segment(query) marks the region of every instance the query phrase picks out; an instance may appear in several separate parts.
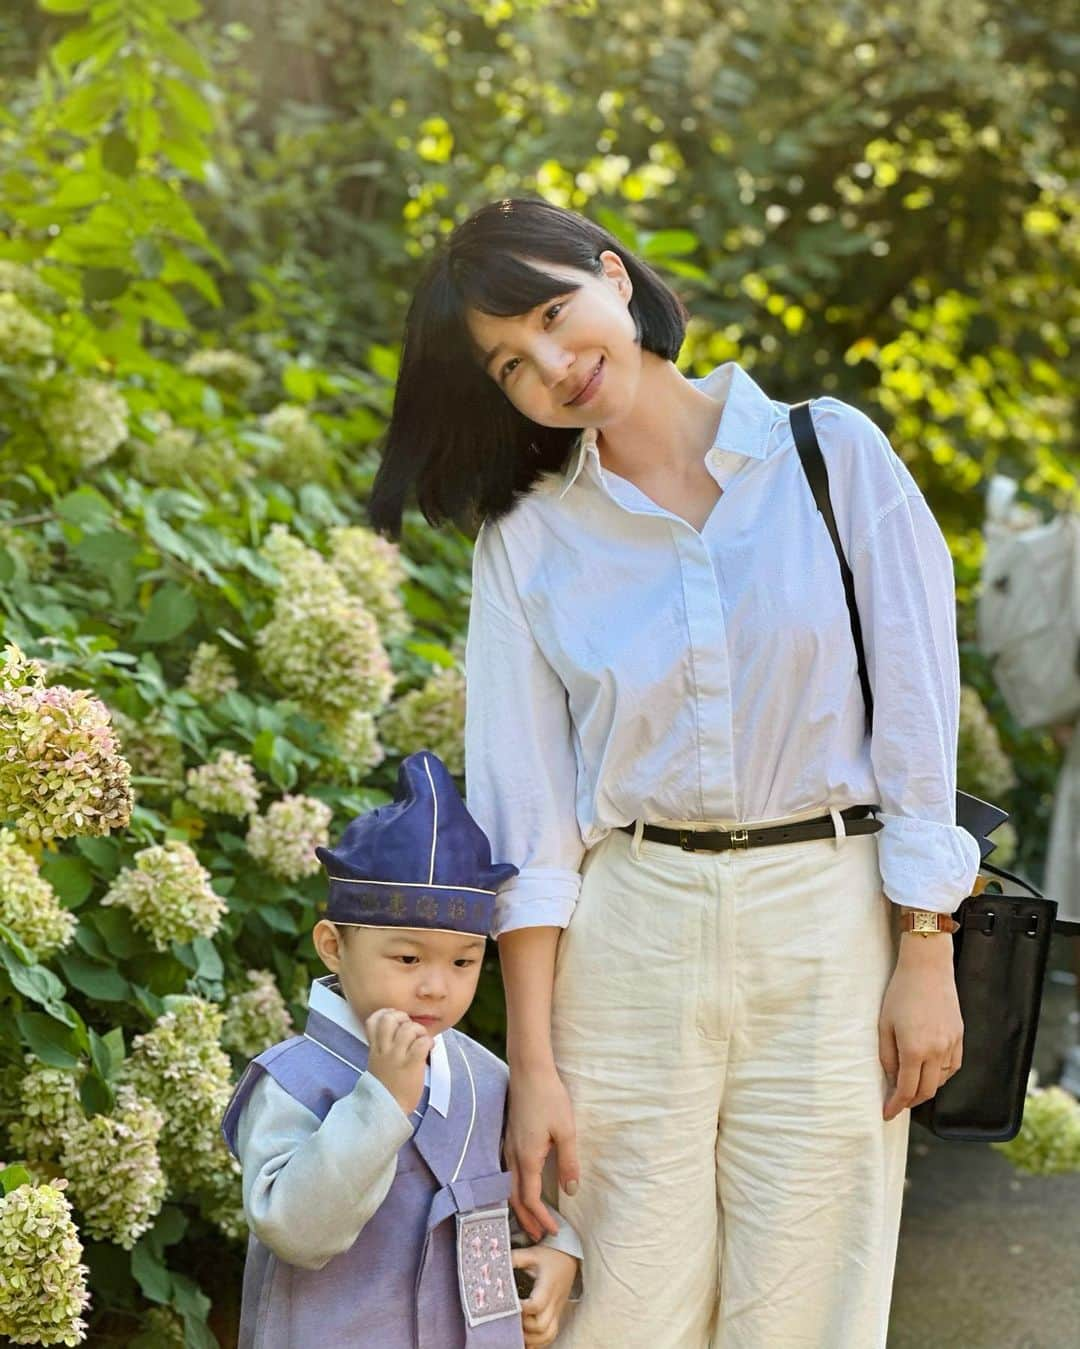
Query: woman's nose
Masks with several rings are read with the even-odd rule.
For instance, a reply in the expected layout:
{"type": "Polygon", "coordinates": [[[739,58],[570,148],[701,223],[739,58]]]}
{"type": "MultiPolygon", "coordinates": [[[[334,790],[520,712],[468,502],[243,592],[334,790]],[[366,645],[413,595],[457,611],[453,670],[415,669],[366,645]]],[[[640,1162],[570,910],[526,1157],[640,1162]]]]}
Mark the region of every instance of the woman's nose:
{"type": "Polygon", "coordinates": [[[564,349],[559,343],[546,343],[537,350],[535,357],[538,371],[545,386],[550,389],[558,385],[566,376],[573,363],[574,358],[572,353],[564,349]]]}

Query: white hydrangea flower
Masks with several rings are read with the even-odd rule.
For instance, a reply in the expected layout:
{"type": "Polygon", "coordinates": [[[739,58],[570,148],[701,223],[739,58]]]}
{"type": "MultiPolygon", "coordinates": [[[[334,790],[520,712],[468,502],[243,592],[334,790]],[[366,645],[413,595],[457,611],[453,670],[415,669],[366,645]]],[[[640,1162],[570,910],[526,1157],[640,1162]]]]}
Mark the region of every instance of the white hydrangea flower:
{"type": "Polygon", "coordinates": [[[379,741],[375,719],[369,712],[354,709],[344,713],[326,718],[326,725],[336,758],[356,775],[361,777],[384,760],[385,752],[379,741]]]}
{"type": "Polygon", "coordinates": [[[283,402],[262,418],[261,429],[265,435],[272,438],[273,444],[259,448],[257,459],[260,469],[270,477],[290,487],[299,488],[307,483],[333,481],[337,470],[334,455],[321,430],[304,407],[283,402]]]}
{"type": "Polygon", "coordinates": [[[21,845],[10,830],[0,828],[0,922],[9,927],[39,961],[47,959],[70,943],[77,925],[76,915],[62,907],[53,888],[40,874],[34,856],[21,845]]]}
{"type": "Polygon", "coordinates": [[[17,1154],[32,1165],[53,1164],[57,1162],[71,1132],[85,1118],[79,1098],[79,1086],[84,1070],[69,1071],[47,1066],[31,1055],[25,1057],[25,1071],[20,1085],[21,1111],[8,1128],[10,1144],[17,1154]]]}
{"type": "Polygon", "coordinates": [[[329,827],[332,817],[331,808],[313,797],[295,794],[286,796],[271,805],[265,814],[252,817],[245,842],[249,853],[258,865],[274,876],[289,881],[296,881],[305,876],[317,874],[321,867],[314,848],[329,845],[329,827]]]}
{"type": "Polygon", "coordinates": [[[70,1182],[71,1193],[87,1234],[95,1239],[110,1241],[130,1250],[141,1235],[151,1228],[166,1193],[166,1181],[156,1147],[164,1123],[162,1113],[152,1102],[137,1095],[129,1085],[119,1087],[113,1113],[81,1119],[69,1131],[60,1161],[61,1169],[70,1182]]]}
{"type": "Polygon", "coordinates": [[[194,653],[183,685],[184,689],[201,702],[212,702],[227,692],[237,689],[239,683],[231,657],[224,649],[210,642],[201,642],[194,653]]]}
{"type": "Polygon", "coordinates": [[[987,799],[996,800],[1016,785],[1016,776],[1012,764],[1002,746],[998,732],[977,691],[971,686],[963,685],[960,694],[957,780],[962,789],[987,799]]]}
{"type": "Polygon", "coordinates": [[[292,1019],[272,973],[266,970],[248,970],[246,976],[248,987],[234,994],[226,1005],[221,1041],[225,1048],[245,1058],[253,1058],[269,1047],[288,1037],[292,1031],[292,1019]]]}
{"type": "Polygon", "coordinates": [[[0,292],[7,292],[34,303],[49,303],[57,300],[57,292],[37,275],[31,267],[8,259],[0,259],[0,292]]]}
{"type": "Polygon", "coordinates": [[[60,1179],[46,1183],[22,1185],[0,1198],[0,1333],[12,1344],[78,1346],[86,1337],[86,1324],[81,1315],[91,1302],[86,1282],[88,1271],[81,1261],[83,1251],[64,1190],[67,1181],[60,1179]]]}
{"type": "Polygon", "coordinates": [[[232,1093],[230,1060],[219,1043],[223,1016],[220,1009],[200,998],[183,998],[175,1008],[159,1017],[150,1031],[134,1038],[131,1053],[121,1069],[123,1079],[157,1106],[164,1119],[158,1149],[171,1191],[176,1194],[198,1193],[220,1185],[219,1171],[231,1171],[230,1155],[220,1135],[220,1123],[232,1093]]]}
{"type": "Polygon", "coordinates": [[[357,526],[335,528],[330,532],[331,550],[330,562],[350,593],[361,601],[374,615],[385,638],[400,637],[408,631],[410,624],[400,592],[407,578],[398,546],[369,529],[357,526]]]}
{"type": "Polygon", "coordinates": [[[51,355],[53,350],[53,334],[51,328],[27,309],[14,294],[7,291],[0,291],[0,352],[5,363],[11,365],[30,362],[51,355]]]}
{"type": "Polygon", "coordinates": [[[130,765],[132,776],[155,780],[138,784],[136,794],[138,799],[166,804],[183,790],[184,783],[184,748],[164,718],[153,714],[137,720],[120,711],[112,711],[112,720],[125,758],[130,765]]]}
{"type": "Polygon", "coordinates": [[[1080,1171],[1080,1103],[1068,1092],[1057,1086],[1029,1091],[1025,1104],[1023,1123],[1019,1134],[1007,1143],[993,1144],[1021,1172],[1039,1175],[1060,1174],[1080,1171]]]}
{"type": "Polygon", "coordinates": [[[54,451],[83,468],[92,468],[108,459],[126,439],[128,434],[128,406],[122,395],[110,384],[92,378],[73,378],[62,384],[52,395],[41,409],[40,420],[54,451]]]}
{"type": "Polygon", "coordinates": [[[260,792],[252,762],[248,757],[226,749],[218,751],[212,762],[187,770],[187,798],[201,810],[241,817],[251,814],[257,809],[260,792]]]}
{"type": "Polygon", "coordinates": [[[172,942],[187,942],[198,936],[212,937],[219,928],[226,909],[225,901],[212,889],[210,873],[202,866],[190,845],[170,839],[165,844],[148,847],[135,853],[134,866],[122,871],[101,901],[103,906],[119,905],[128,909],[137,927],[146,932],[157,950],[166,950],[172,942]]]}
{"type": "Polygon", "coordinates": [[[418,750],[427,749],[439,756],[453,775],[461,776],[464,771],[465,678],[456,667],[434,672],[420,688],[410,691],[394,702],[379,720],[379,733],[384,745],[403,757],[418,750]]]}
{"type": "Polygon", "coordinates": [[[89,692],[61,686],[45,687],[42,663],[26,659],[17,647],[8,644],[0,670],[0,819],[5,819],[25,838],[50,840],[80,834],[104,834],[129,822],[132,805],[129,765],[121,755],[106,706],[89,692]]]}
{"type": "Polygon", "coordinates": [[[256,635],[260,666],[270,680],[320,718],[354,709],[376,713],[388,700],[394,682],[389,659],[381,641],[375,619],[362,603],[349,595],[333,568],[317,553],[279,528],[273,529],[263,550],[282,575],[271,619],[256,635]]]}
{"type": "Polygon", "coordinates": [[[208,348],[192,353],[185,362],[183,368],[186,373],[203,379],[224,392],[242,396],[249,394],[259,382],[262,376],[262,367],[248,356],[230,349],[212,349],[208,348]]]}

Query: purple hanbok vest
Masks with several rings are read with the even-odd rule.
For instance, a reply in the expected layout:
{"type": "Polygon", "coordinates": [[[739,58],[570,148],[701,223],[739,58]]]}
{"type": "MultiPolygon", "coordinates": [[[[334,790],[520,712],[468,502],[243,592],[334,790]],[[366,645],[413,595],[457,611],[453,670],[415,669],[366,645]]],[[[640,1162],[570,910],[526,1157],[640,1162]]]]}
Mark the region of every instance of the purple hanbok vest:
{"type": "MultiPolygon", "coordinates": [[[[501,1169],[500,1152],[507,1083],[506,1065],[470,1038],[452,1030],[443,1033],[452,1076],[448,1117],[428,1107],[413,1136],[398,1152],[396,1175],[388,1194],[351,1247],[315,1271],[281,1261],[252,1234],[248,1246],[238,1349],[511,1349],[524,1349],[519,1312],[469,1325],[464,1311],[458,1266],[458,1216],[506,1204],[511,1177],[501,1169]]],[[[312,1010],[305,1034],[272,1047],[254,1059],[238,1085],[222,1122],[226,1141],[235,1153],[237,1125],[243,1106],[262,1072],[323,1121],[334,1103],[354,1089],[360,1074],[335,1054],[366,1067],[368,1047],[333,1022],[312,1010]]],[[[479,1235],[490,1235],[492,1220],[475,1220],[470,1228],[467,1217],[465,1231],[479,1250],[479,1235]]]]}

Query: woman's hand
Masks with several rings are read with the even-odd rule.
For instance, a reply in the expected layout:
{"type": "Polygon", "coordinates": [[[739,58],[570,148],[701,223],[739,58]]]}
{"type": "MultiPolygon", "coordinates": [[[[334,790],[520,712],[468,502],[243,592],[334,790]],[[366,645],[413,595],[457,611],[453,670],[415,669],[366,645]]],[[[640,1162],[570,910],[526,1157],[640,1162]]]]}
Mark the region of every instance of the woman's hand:
{"type": "Polygon", "coordinates": [[[904,1109],[930,1099],[944,1082],[958,1070],[962,1060],[963,1026],[955,984],[952,940],[945,934],[922,936],[907,933],[900,937],[900,953],[882,1005],[879,1021],[879,1052],[881,1064],[893,1088],[884,1106],[884,1120],[892,1120],[904,1109]]]}
{"type": "Polygon", "coordinates": [[[511,1255],[513,1266],[527,1270],[535,1280],[529,1296],[522,1304],[522,1325],[526,1349],[543,1349],[554,1341],[558,1333],[561,1314],[572,1290],[579,1262],[575,1257],[553,1248],[539,1245],[512,1251],[511,1255]]]}
{"type": "Polygon", "coordinates": [[[560,1188],[569,1194],[575,1194],[579,1177],[573,1109],[565,1088],[552,1064],[530,1068],[511,1065],[508,1117],[504,1140],[504,1156],[512,1174],[511,1202],[522,1228],[535,1243],[546,1233],[555,1235],[559,1229],[541,1199],[541,1174],[552,1145],[556,1150],[560,1188]]]}

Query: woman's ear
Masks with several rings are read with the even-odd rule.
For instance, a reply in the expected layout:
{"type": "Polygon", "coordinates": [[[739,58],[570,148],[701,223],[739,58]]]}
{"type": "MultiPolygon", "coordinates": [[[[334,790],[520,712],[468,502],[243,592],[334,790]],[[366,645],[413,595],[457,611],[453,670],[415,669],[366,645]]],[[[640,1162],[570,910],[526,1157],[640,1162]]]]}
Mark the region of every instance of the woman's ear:
{"type": "Polygon", "coordinates": [[[312,940],[316,951],[325,966],[333,973],[338,973],[341,967],[344,938],[342,933],[335,924],[323,918],[315,926],[312,932],[312,940]]]}
{"type": "Polygon", "coordinates": [[[628,303],[632,297],[633,289],[632,283],[624,263],[619,255],[612,250],[605,250],[599,254],[599,261],[602,267],[605,278],[614,284],[621,297],[628,303]]]}

